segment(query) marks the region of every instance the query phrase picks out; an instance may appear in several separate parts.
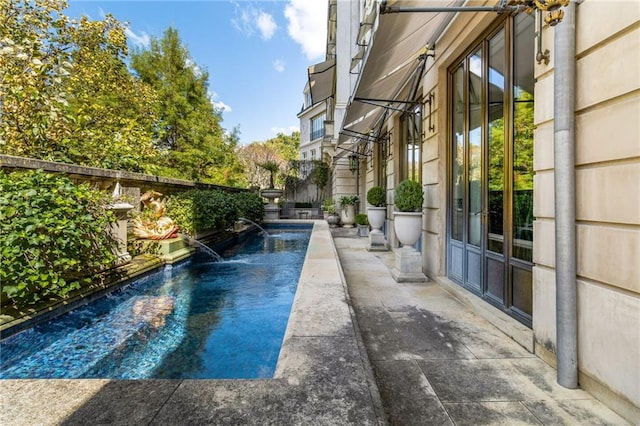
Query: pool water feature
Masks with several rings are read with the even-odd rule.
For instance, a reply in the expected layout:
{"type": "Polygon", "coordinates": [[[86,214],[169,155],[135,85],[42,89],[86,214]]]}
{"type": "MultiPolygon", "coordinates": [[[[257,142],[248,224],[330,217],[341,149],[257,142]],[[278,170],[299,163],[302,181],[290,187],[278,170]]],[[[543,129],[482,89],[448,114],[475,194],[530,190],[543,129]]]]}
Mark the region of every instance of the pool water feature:
{"type": "Polygon", "coordinates": [[[200,254],[179,265],[165,268],[105,297],[41,325],[1,341],[0,378],[89,378],[144,379],[152,378],[231,379],[270,378],[274,373],[310,235],[310,228],[302,232],[275,228],[267,240],[254,234],[241,243],[222,252],[223,262],[212,262],[210,257],[200,254]]]}

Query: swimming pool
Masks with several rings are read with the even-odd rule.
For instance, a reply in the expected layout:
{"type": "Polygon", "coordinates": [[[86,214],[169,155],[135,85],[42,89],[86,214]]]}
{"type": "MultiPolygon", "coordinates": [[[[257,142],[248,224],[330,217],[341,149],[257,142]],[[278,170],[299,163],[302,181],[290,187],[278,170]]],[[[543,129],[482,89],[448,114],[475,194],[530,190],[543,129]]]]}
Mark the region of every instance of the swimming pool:
{"type": "Polygon", "coordinates": [[[152,378],[233,379],[270,378],[274,372],[310,236],[311,227],[304,230],[271,228],[269,238],[255,235],[222,252],[224,262],[213,262],[202,252],[181,265],[165,268],[105,297],[46,323],[1,341],[0,378],[89,378],[144,379],[152,378]]]}

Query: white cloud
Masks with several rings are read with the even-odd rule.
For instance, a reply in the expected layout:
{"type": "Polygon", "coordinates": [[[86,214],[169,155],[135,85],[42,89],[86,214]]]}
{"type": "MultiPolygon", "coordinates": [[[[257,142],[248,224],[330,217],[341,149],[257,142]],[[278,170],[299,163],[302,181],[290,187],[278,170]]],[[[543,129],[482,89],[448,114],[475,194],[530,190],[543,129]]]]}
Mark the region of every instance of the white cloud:
{"type": "Polygon", "coordinates": [[[273,68],[278,72],[284,72],[285,68],[285,64],[284,61],[278,59],[273,62],[273,68]]]}
{"type": "Polygon", "coordinates": [[[265,40],[269,40],[273,35],[277,27],[276,23],[271,15],[265,12],[260,12],[256,22],[261,34],[261,37],[265,40]]]}
{"type": "Polygon", "coordinates": [[[215,92],[208,92],[209,99],[212,104],[216,110],[222,113],[227,112],[232,112],[232,107],[227,104],[221,101],[216,101],[219,95],[215,92]]]}
{"type": "Polygon", "coordinates": [[[326,49],[326,41],[327,21],[328,5],[326,0],[290,0],[285,8],[284,13],[288,21],[288,32],[290,37],[301,46],[303,52],[309,61],[320,58],[324,56],[326,49]]]}
{"type": "Polygon", "coordinates": [[[274,136],[280,133],[287,135],[289,135],[293,132],[295,131],[299,131],[299,126],[293,125],[294,126],[284,127],[272,127],[271,130],[273,132],[274,136]]]}
{"type": "Polygon", "coordinates": [[[216,110],[224,113],[225,112],[232,112],[232,110],[231,106],[228,105],[221,101],[217,102],[214,102],[213,105],[216,110]]]}
{"type": "Polygon", "coordinates": [[[272,15],[256,8],[252,5],[246,6],[241,6],[239,2],[235,2],[235,11],[236,17],[231,20],[234,27],[246,36],[250,37],[254,35],[257,29],[259,32],[262,39],[267,40],[271,39],[278,27],[272,15]]]}
{"type": "Polygon", "coordinates": [[[188,58],[185,61],[185,65],[193,70],[194,74],[198,78],[202,76],[202,70],[192,59],[188,58]]]}
{"type": "Polygon", "coordinates": [[[139,47],[148,47],[150,44],[150,37],[147,33],[143,31],[138,34],[134,33],[130,28],[126,28],[125,33],[129,40],[135,45],[139,47]]]}

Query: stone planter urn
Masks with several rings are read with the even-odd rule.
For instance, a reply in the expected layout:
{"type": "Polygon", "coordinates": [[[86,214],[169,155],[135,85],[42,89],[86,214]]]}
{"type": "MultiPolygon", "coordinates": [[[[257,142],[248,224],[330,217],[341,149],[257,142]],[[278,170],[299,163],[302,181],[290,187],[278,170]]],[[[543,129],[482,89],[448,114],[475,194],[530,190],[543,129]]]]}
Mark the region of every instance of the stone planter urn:
{"type": "Polygon", "coordinates": [[[355,206],[353,205],[345,205],[343,206],[342,207],[341,216],[341,220],[343,224],[343,227],[350,228],[354,226],[355,220],[355,206]]]}
{"type": "Polygon", "coordinates": [[[275,220],[279,219],[280,215],[280,207],[273,201],[277,198],[280,198],[284,192],[282,190],[273,188],[269,188],[261,190],[261,196],[267,199],[268,203],[265,207],[265,220],[275,220]]]}
{"type": "Polygon", "coordinates": [[[327,217],[327,223],[329,224],[330,228],[335,228],[340,222],[340,217],[336,214],[329,214],[327,217]]]}
{"type": "Polygon", "coordinates": [[[405,247],[411,247],[417,242],[420,237],[422,228],[422,212],[394,212],[394,228],[396,236],[401,244],[405,247]]]}
{"type": "Polygon", "coordinates": [[[366,249],[370,251],[387,251],[387,243],[384,235],[382,231],[386,217],[387,206],[384,207],[368,207],[367,214],[368,219],[371,229],[369,232],[369,238],[370,242],[366,249]]]}

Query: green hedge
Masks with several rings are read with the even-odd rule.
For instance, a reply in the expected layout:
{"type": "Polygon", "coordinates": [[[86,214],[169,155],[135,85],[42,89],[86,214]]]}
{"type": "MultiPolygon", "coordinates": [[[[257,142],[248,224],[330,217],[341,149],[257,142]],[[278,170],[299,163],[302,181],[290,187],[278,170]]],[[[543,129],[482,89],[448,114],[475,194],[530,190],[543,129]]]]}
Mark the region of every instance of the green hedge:
{"type": "Polygon", "coordinates": [[[115,256],[113,252],[116,242],[106,229],[115,219],[113,213],[103,207],[108,203],[108,194],[98,191],[86,184],[76,185],[67,177],[49,174],[42,171],[33,171],[6,173],[0,170],[0,280],[2,284],[2,301],[9,299],[18,305],[31,304],[45,298],[66,296],[71,291],[91,282],[93,274],[110,267],[114,264],[115,256]]]}
{"type": "Polygon", "coordinates": [[[256,194],[248,192],[242,192],[230,194],[235,200],[237,206],[238,216],[244,218],[257,222],[262,222],[264,215],[264,203],[262,197],[256,194]]]}
{"type": "Polygon", "coordinates": [[[226,229],[232,227],[235,221],[240,217],[256,221],[261,221],[264,213],[264,206],[262,200],[258,195],[246,192],[240,193],[229,193],[219,190],[189,190],[169,197],[166,204],[167,208],[166,216],[170,217],[179,227],[181,233],[192,235],[200,231],[226,229]]]}

